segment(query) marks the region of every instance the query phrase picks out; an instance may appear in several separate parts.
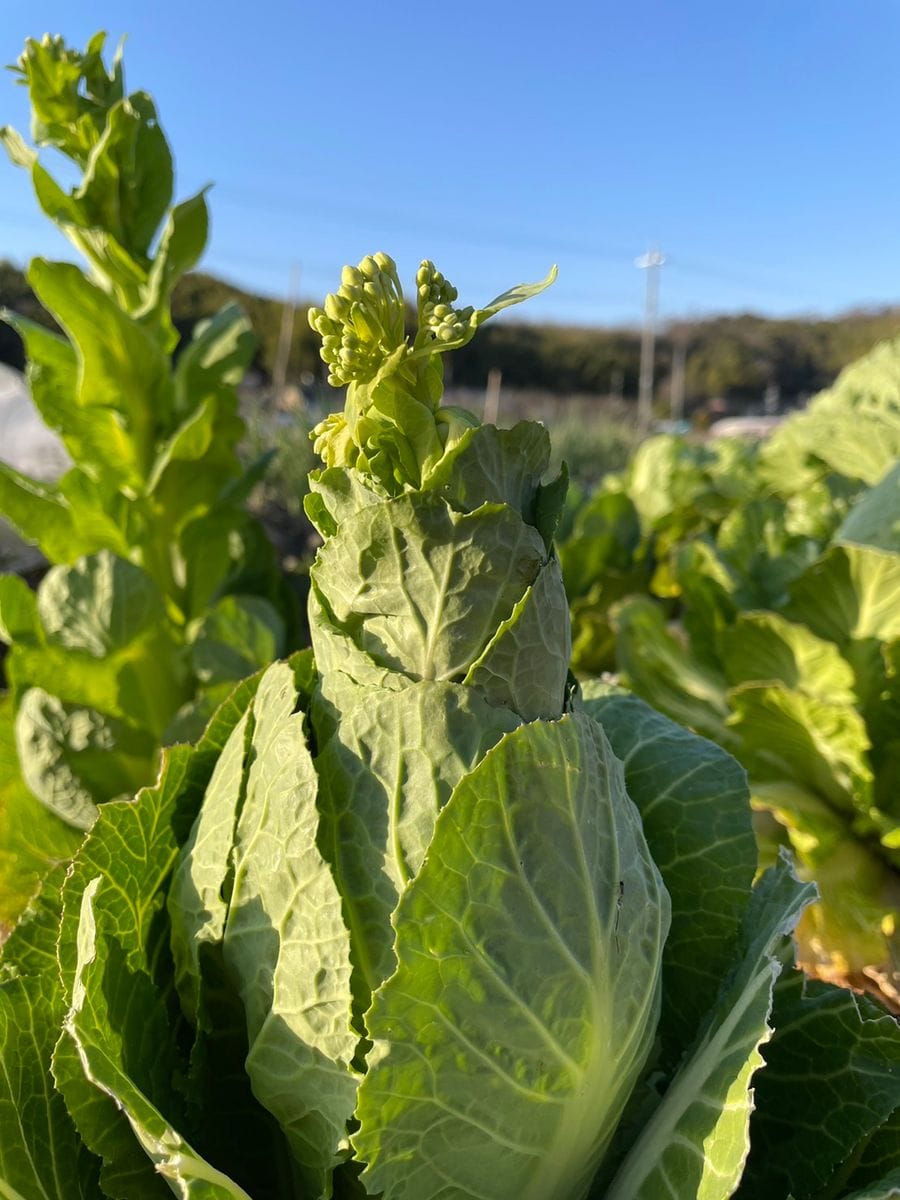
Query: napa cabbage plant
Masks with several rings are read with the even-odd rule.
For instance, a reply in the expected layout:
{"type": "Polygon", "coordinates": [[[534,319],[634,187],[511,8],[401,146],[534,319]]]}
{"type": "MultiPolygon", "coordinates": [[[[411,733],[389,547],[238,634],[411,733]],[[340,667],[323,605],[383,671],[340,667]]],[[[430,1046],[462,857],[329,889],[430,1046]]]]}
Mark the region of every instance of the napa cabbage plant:
{"type": "Polygon", "coordinates": [[[126,92],[121,52],[107,66],[101,33],[81,53],[54,36],[29,40],[14,72],[31,100],[33,147],[8,126],[0,137],[13,162],[29,173],[39,206],[83,258],[85,265],[34,259],[27,278],[54,327],[3,314],[25,342],[31,395],[39,415],[64,443],[72,465],[55,484],[41,483],[0,462],[0,515],[42,550],[52,567],[35,594],[15,575],[0,576],[0,639],[11,647],[5,666],[9,692],[0,710],[4,751],[0,775],[0,928],[14,917],[50,863],[71,853],[103,801],[133,792],[154,777],[161,742],[197,732],[237,680],[284,651],[292,635],[291,607],[270,546],[242,504],[262,465],[245,472],[236,452],[244,433],[236,389],[254,353],[255,341],[243,312],[231,305],[197,327],[181,348],[169,306],[172,289],[200,257],[209,234],[206,190],[173,204],[173,159],[152,99],[144,91],[126,92]],[[47,166],[56,159],[76,177],[70,190],[58,183],[47,166]]]}
{"type": "Polygon", "coordinates": [[[500,431],[441,403],[442,354],[471,338],[482,322],[551,282],[513,288],[482,309],[459,306],[455,290],[428,261],[416,275],[417,332],[405,335],[403,295],[394,262],[381,253],[345,270],[340,289],[310,314],[335,383],[346,387],[346,407],[315,431],[323,466],[311,476],[307,509],[324,539],[310,578],[311,648],[240,683],[195,746],[167,749],[157,785],[106,805],[67,870],[52,875],[6,945],[0,979],[0,1112],[11,1135],[0,1142],[0,1179],[9,1194],[81,1197],[295,1200],[335,1197],[606,1200],[887,1198],[897,1180],[895,1142],[900,1101],[900,1032],[889,1017],[848,991],[805,982],[790,966],[790,931],[815,893],[781,862],[752,886],[757,864],[744,773],[728,755],[619,690],[594,686],[580,693],[568,674],[569,624],[553,536],[565,479],[545,481],[549,437],[534,423],[500,431]]]}

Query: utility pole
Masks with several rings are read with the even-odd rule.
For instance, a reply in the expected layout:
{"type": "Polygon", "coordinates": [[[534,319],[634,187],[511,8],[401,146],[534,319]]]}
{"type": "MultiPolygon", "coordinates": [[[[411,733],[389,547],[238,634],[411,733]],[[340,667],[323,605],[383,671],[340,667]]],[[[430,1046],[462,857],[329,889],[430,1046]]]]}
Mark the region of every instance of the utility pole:
{"type": "Polygon", "coordinates": [[[282,318],[273,376],[273,408],[277,408],[282,400],[286,383],[286,377],[293,340],[296,307],[299,289],[300,269],[298,262],[291,265],[289,291],[282,310],[282,318]]]}
{"type": "Polygon", "coordinates": [[[501,397],[502,373],[499,368],[491,368],[488,373],[484,402],[483,417],[484,424],[496,424],[499,416],[501,397]]]}
{"type": "Polygon", "coordinates": [[[687,333],[682,329],[673,334],[673,356],[670,386],[670,419],[674,422],[682,421],[684,414],[685,378],[687,346],[687,333]]]}
{"type": "Polygon", "coordinates": [[[640,431],[644,433],[650,428],[652,417],[655,334],[659,287],[659,269],[665,262],[665,258],[657,248],[651,248],[648,252],[635,260],[635,266],[646,271],[646,282],[644,320],[642,334],[637,418],[640,431]]]}

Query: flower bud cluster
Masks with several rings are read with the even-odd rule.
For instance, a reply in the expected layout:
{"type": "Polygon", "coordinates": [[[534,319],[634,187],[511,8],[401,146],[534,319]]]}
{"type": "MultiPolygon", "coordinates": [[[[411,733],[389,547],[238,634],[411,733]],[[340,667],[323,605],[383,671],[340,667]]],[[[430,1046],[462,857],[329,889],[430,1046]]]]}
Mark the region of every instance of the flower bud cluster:
{"type": "Polygon", "coordinates": [[[420,335],[423,331],[441,343],[455,342],[467,336],[470,330],[470,323],[474,310],[470,305],[460,310],[452,307],[458,296],[457,288],[450,284],[430,260],[424,260],[420,265],[416,278],[420,335]]]}
{"type": "Polygon", "coordinates": [[[379,253],[365,257],[357,267],[344,266],[340,290],[326,297],[323,308],[310,308],[308,315],[310,325],[322,338],[321,357],[329,367],[329,384],[343,386],[353,381],[364,381],[373,377],[386,356],[404,341],[404,301],[395,263],[387,254],[379,253]]]}

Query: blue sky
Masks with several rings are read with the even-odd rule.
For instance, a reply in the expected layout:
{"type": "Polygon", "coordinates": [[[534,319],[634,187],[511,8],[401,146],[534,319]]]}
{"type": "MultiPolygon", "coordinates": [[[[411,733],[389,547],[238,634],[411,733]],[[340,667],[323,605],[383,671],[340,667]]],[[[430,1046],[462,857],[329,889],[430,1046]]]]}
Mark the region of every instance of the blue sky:
{"type": "MultiPolygon", "coordinates": [[[[128,86],[152,91],[177,157],[181,196],[212,180],[213,238],[205,264],[211,270],[270,295],[285,292],[292,262],[300,265],[302,295],[317,298],[335,285],[340,266],[378,248],[393,254],[408,280],[422,256],[434,258],[466,301],[483,302],[513,283],[541,277],[556,260],[560,281],[529,307],[533,318],[586,323],[634,322],[640,317],[643,281],[633,259],[655,242],[670,256],[661,277],[661,318],[725,311],[832,313],[853,306],[896,302],[900,296],[898,108],[900,7],[895,0],[708,0],[532,3],[528,0],[366,3],[174,0],[3,0],[0,53],[7,63],[17,57],[25,37],[50,30],[82,45],[96,28],[127,35],[126,66],[128,86]]],[[[0,162],[0,255],[21,263],[33,254],[66,252],[36,210],[25,175],[0,162]]],[[[27,125],[25,93],[0,77],[0,123],[27,125]]]]}

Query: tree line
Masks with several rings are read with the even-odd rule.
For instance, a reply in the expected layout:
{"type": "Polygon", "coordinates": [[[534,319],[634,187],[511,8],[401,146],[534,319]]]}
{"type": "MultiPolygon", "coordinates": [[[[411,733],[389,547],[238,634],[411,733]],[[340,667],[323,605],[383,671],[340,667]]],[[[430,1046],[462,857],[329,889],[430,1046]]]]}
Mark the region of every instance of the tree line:
{"type": "MultiPolygon", "coordinates": [[[[736,408],[758,406],[767,390],[788,405],[827,386],[842,367],[869,349],[876,341],[900,333],[900,306],[852,311],[833,318],[769,318],[750,313],[674,322],[661,328],[657,343],[655,389],[660,401],[667,397],[676,347],[681,343],[685,354],[685,396],[688,409],[720,399],[736,408]]],[[[504,386],[560,394],[636,397],[640,354],[639,328],[583,327],[506,321],[488,324],[477,339],[453,356],[453,385],[482,388],[491,369],[501,370],[504,386]]],[[[173,319],[182,334],[232,299],[244,306],[260,341],[255,366],[266,380],[275,369],[283,302],[247,292],[211,275],[195,273],[182,280],[174,293],[173,319]]],[[[306,323],[306,304],[298,306],[287,372],[287,381],[308,383],[325,378],[315,336],[306,323]]],[[[21,271],[9,263],[0,263],[0,305],[49,324],[21,271]]],[[[8,326],[0,324],[0,361],[22,368],[23,356],[20,340],[8,326]]]]}

